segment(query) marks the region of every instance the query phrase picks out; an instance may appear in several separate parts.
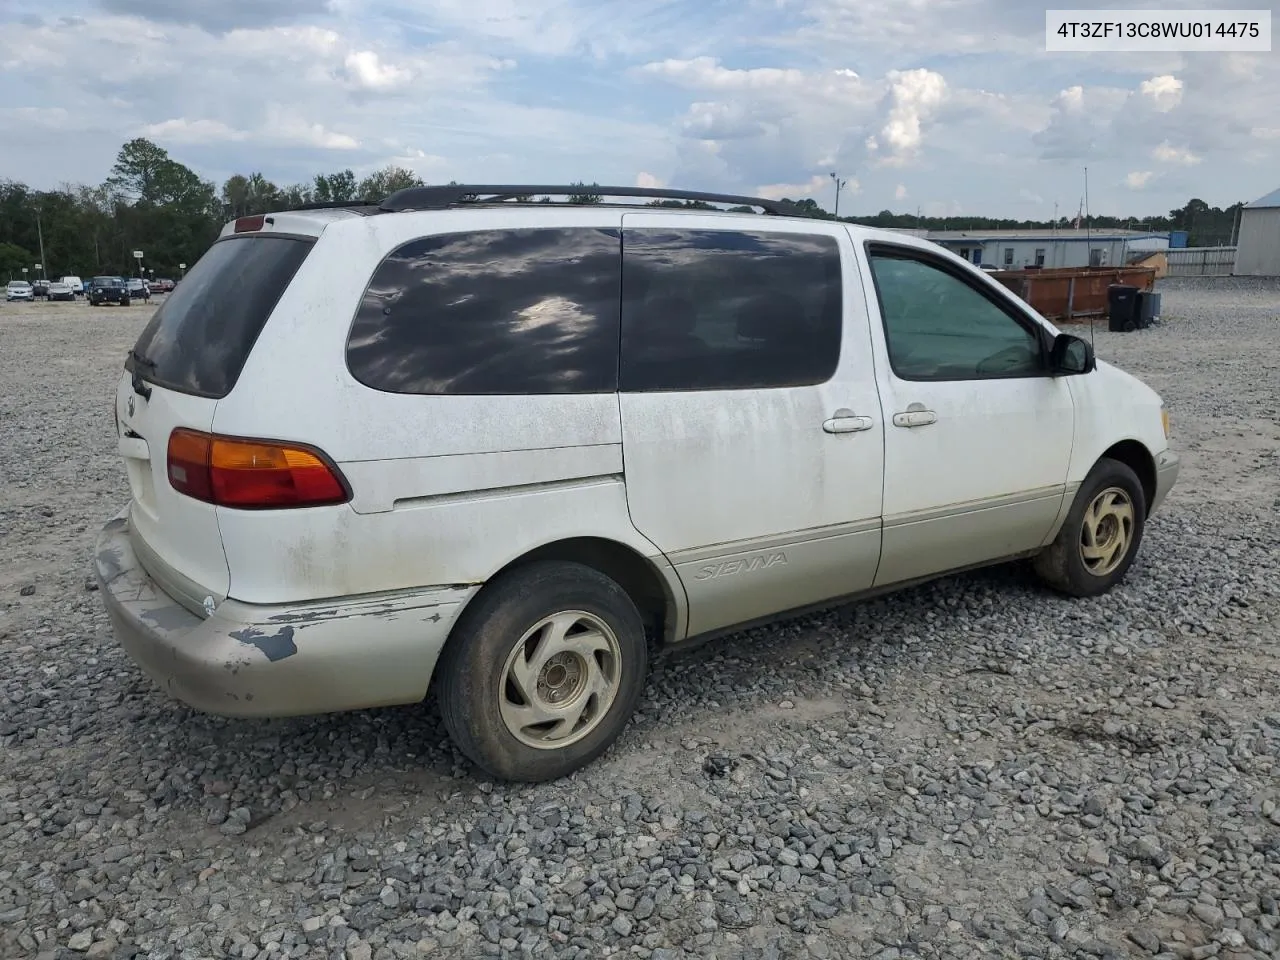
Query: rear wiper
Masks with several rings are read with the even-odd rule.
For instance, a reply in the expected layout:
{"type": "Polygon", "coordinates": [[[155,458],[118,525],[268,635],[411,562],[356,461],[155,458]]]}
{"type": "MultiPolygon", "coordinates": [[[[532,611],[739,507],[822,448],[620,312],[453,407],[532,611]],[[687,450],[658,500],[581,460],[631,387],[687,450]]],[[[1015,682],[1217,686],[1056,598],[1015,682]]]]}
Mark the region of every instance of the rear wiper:
{"type": "Polygon", "coordinates": [[[142,378],[140,371],[144,369],[153,371],[157,363],[141,355],[135,347],[128,355],[133,364],[131,372],[131,384],[134,391],[145,399],[149,400],[153,390],[142,378]]]}

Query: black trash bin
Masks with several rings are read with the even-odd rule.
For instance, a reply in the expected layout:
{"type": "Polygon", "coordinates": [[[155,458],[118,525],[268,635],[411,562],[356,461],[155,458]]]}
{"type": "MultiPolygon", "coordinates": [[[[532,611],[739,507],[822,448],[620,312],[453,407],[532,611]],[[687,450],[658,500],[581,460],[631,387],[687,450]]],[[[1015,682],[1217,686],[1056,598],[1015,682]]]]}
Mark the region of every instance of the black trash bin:
{"type": "Polygon", "coordinates": [[[1109,329],[1114,332],[1130,332],[1138,328],[1140,318],[1138,296],[1139,290],[1136,286],[1121,284],[1113,284],[1108,287],[1108,307],[1109,329]]]}

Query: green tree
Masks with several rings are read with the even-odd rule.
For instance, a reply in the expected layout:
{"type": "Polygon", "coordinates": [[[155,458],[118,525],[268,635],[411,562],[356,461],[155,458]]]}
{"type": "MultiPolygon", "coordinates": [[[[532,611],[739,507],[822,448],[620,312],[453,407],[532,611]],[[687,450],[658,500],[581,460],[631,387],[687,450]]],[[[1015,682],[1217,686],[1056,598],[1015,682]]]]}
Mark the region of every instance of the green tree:
{"type": "Polygon", "coordinates": [[[113,193],[132,201],[157,201],[160,191],[160,184],[166,172],[166,167],[171,161],[166,150],[144,138],[136,138],[122,145],[106,183],[113,193]]]}
{"type": "MultiPolygon", "coordinates": [[[[32,269],[35,261],[32,254],[25,249],[9,242],[2,242],[0,246],[0,276],[6,277],[6,281],[16,279],[24,279],[22,272],[23,268],[32,269]]],[[[35,274],[28,274],[27,279],[34,279],[35,274]]]]}
{"type": "Polygon", "coordinates": [[[357,199],[357,182],[353,171],[347,169],[337,173],[316,175],[314,179],[314,192],[313,197],[316,202],[344,202],[357,199]]]}
{"type": "Polygon", "coordinates": [[[355,192],[355,198],[379,201],[400,189],[424,185],[423,181],[411,170],[393,165],[389,165],[363,178],[355,192]]]}
{"type": "Polygon", "coordinates": [[[580,188],[580,192],[575,193],[568,195],[568,202],[575,204],[598,204],[603,201],[603,197],[600,193],[591,192],[590,187],[599,187],[598,183],[594,182],[590,185],[577,181],[570,184],[570,186],[580,188]]]}

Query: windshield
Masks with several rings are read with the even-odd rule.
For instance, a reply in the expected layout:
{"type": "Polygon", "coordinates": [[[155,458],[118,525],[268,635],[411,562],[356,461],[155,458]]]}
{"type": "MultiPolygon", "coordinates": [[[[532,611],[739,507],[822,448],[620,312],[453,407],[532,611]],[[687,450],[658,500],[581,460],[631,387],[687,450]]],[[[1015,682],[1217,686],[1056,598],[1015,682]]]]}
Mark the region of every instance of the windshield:
{"type": "Polygon", "coordinates": [[[141,334],[133,353],[147,360],[146,379],[162,387],[204,397],[221,398],[230,393],[266,321],[312,247],[315,240],[257,235],[246,237],[231,237],[215,243],[170,293],[141,334]]]}

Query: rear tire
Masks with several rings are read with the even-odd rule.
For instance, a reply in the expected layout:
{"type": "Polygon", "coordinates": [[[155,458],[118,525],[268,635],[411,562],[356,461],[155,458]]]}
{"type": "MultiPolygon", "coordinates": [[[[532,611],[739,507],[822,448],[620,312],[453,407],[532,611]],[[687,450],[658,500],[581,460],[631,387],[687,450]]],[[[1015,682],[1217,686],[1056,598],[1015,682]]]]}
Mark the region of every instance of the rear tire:
{"type": "Polygon", "coordinates": [[[647,675],[648,653],[642,618],[629,596],[616,582],[593,569],[575,562],[540,562],[516,569],[489,583],[461,615],[436,668],[438,700],[446,729],[459,749],[481,769],[503,780],[538,782],[560,778],[596,760],[616,740],[635,711],[647,675]]]}
{"type": "Polygon", "coordinates": [[[1147,509],[1144,490],[1138,477],[1130,467],[1117,460],[1102,458],[1085,479],[1055,540],[1033,559],[1033,567],[1039,578],[1052,589],[1072,597],[1093,597],[1106,593],[1123,579],[1139,550],[1144,532],[1147,509]]]}

